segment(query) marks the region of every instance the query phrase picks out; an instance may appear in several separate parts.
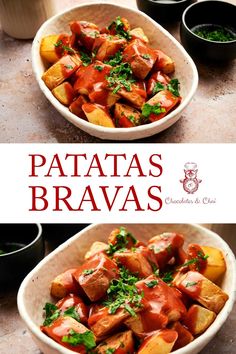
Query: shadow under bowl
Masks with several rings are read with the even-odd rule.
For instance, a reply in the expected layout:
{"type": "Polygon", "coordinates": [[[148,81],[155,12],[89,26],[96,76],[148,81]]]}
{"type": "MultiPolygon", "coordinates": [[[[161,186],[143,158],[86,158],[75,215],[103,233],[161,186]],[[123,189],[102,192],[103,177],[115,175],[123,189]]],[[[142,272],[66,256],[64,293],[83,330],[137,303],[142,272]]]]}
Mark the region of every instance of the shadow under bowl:
{"type": "Polygon", "coordinates": [[[0,224],[0,274],[0,286],[6,285],[11,286],[18,285],[21,280],[25,277],[28,272],[32,270],[35,266],[44,256],[44,244],[42,236],[42,228],[40,224],[0,224]]]}
{"type": "Polygon", "coordinates": [[[145,13],[156,21],[162,23],[170,23],[180,21],[183,13],[186,8],[191,4],[197,1],[198,0],[136,0],[137,5],[139,9],[140,10],[145,13]]]}
{"type": "Polygon", "coordinates": [[[203,59],[214,61],[228,61],[236,58],[236,39],[231,41],[224,42],[207,40],[196,35],[193,31],[196,27],[206,25],[223,27],[236,35],[236,6],[230,3],[216,0],[207,0],[190,5],[183,14],[180,29],[181,42],[190,55],[203,59]]]}

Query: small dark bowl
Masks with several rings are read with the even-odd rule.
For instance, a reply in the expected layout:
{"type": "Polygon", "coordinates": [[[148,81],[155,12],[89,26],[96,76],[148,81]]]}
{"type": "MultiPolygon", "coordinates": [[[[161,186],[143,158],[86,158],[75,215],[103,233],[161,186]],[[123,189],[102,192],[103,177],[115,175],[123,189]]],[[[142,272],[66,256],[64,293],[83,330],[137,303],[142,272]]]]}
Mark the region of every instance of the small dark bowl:
{"type": "Polygon", "coordinates": [[[12,287],[17,286],[27,273],[32,270],[35,266],[44,256],[44,244],[42,236],[42,228],[40,224],[0,224],[0,249],[5,247],[9,253],[0,254],[0,288],[5,285],[9,285],[12,287]]]}
{"type": "Polygon", "coordinates": [[[178,21],[182,20],[181,19],[181,17],[185,9],[191,4],[197,1],[198,0],[173,0],[175,1],[167,0],[136,0],[137,5],[139,9],[140,10],[145,13],[156,21],[162,23],[170,23],[178,21]]]}
{"type": "Polygon", "coordinates": [[[236,6],[232,4],[221,1],[209,0],[211,1],[204,1],[193,4],[188,7],[183,14],[180,29],[180,35],[182,43],[185,48],[192,56],[213,61],[228,61],[236,58],[236,40],[224,42],[215,42],[200,37],[193,33],[192,29],[197,26],[207,24],[211,25],[222,26],[231,29],[232,32],[236,33],[236,6]]]}

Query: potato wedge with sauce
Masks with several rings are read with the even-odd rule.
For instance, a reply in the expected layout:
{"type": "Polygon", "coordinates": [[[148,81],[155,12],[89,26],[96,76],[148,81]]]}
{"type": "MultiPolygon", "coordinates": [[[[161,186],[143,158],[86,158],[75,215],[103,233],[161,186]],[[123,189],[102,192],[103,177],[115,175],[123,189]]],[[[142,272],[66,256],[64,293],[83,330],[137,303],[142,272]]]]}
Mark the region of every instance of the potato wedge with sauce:
{"type": "Polygon", "coordinates": [[[137,352],[137,354],[169,354],[171,351],[178,336],[177,332],[173,330],[168,329],[164,329],[156,332],[146,338],[142,344],[137,352]]]}
{"type": "Polygon", "coordinates": [[[184,323],[192,334],[194,335],[198,335],[204,332],[212,323],[215,319],[216,318],[216,314],[214,312],[207,309],[201,306],[194,304],[189,309],[185,318],[184,323]]]}
{"type": "Polygon", "coordinates": [[[129,353],[133,353],[134,351],[134,341],[132,333],[133,332],[129,330],[124,332],[113,335],[112,337],[106,338],[106,340],[97,346],[96,351],[97,354],[107,354],[110,348],[110,352],[114,354],[129,353]]]}
{"type": "Polygon", "coordinates": [[[226,265],[225,260],[223,254],[219,249],[207,246],[201,246],[201,247],[204,252],[208,257],[207,259],[207,263],[206,267],[203,272],[203,275],[207,278],[213,282],[215,282],[225,273],[226,269],[226,265]]]}
{"type": "Polygon", "coordinates": [[[115,127],[114,123],[111,117],[106,109],[96,104],[90,103],[85,103],[82,107],[83,110],[89,122],[93,123],[94,124],[106,127],[115,127]]]}
{"type": "Polygon", "coordinates": [[[73,277],[73,275],[77,269],[78,268],[72,268],[60,274],[52,281],[51,286],[51,294],[52,296],[60,299],[64,297],[70,293],[74,293],[78,292],[78,286],[76,282],[73,277]]]}
{"type": "Polygon", "coordinates": [[[219,287],[205,277],[201,273],[190,271],[185,274],[178,277],[175,281],[175,286],[181,291],[186,294],[194,300],[198,301],[202,305],[208,309],[218,314],[225,304],[228,299],[228,295],[219,287]]]}

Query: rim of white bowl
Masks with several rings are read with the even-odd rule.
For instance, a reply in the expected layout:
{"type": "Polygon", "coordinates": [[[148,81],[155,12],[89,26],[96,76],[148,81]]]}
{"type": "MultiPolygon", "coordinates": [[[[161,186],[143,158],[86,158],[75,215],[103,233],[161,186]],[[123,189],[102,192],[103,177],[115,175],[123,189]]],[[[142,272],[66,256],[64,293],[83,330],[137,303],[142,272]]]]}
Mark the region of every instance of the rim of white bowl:
{"type": "MultiPolygon", "coordinates": [[[[41,261],[39,263],[26,277],[23,281],[18,292],[17,301],[18,309],[21,317],[34,336],[52,348],[63,354],[72,354],[74,352],[64,347],[49,337],[47,337],[33,321],[29,315],[28,315],[24,300],[24,295],[25,289],[29,281],[40,268],[51,259],[53,258],[55,254],[59,253],[89,230],[97,226],[104,225],[102,224],[92,224],[83,229],[63,243],[41,261]]],[[[232,310],[236,296],[236,267],[232,267],[232,274],[231,290],[229,296],[229,298],[224,307],[218,315],[216,319],[210,327],[202,334],[192,342],[184,347],[173,352],[176,354],[190,354],[198,345],[204,347],[204,342],[208,343],[209,339],[213,337],[223,325],[232,310]]],[[[235,256],[227,243],[216,233],[198,224],[182,224],[185,225],[190,225],[201,232],[202,231],[206,232],[214,238],[219,240],[224,246],[224,250],[227,254],[230,263],[236,264],[235,256]]]]}
{"type": "MultiPolygon", "coordinates": [[[[199,80],[196,66],[193,60],[181,44],[164,28],[150,17],[137,9],[130,8],[126,6],[118,5],[112,2],[108,3],[104,1],[89,3],[84,3],[70,8],[55,15],[42,24],[35,36],[32,46],[32,65],[35,76],[40,88],[47,98],[64,118],[76,125],[75,121],[81,126],[80,129],[87,131],[87,129],[92,129],[98,132],[103,133],[110,134],[111,136],[119,134],[123,136],[121,140],[125,140],[126,136],[133,132],[148,132],[159,126],[163,126],[167,123],[164,130],[173,124],[178,120],[174,121],[174,117],[182,112],[192,99],[197,89],[199,80]],[[193,74],[193,79],[192,86],[186,97],[184,99],[175,110],[171,112],[165,117],[155,122],[130,128],[110,128],[96,125],[78,117],[69,111],[69,109],[63,105],[54,97],[52,93],[42,80],[38,70],[36,56],[40,55],[38,49],[39,42],[42,36],[41,34],[47,26],[55,20],[68,13],[74,10],[89,6],[92,7],[100,4],[110,6],[114,6],[118,8],[126,9],[144,17],[168,37],[178,48],[184,55],[190,64],[193,74]],[[169,122],[173,119],[173,123],[169,122]],[[65,118],[66,114],[67,118],[65,118]]],[[[118,140],[116,137],[114,140],[118,140]]]]}

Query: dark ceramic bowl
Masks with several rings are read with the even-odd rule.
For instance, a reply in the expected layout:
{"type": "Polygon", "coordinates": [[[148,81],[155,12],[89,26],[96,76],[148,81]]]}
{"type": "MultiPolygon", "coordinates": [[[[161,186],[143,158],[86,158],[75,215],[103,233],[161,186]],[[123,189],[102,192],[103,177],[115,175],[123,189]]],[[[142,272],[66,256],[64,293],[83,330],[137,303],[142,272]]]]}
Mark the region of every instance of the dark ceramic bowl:
{"type": "Polygon", "coordinates": [[[220,61],[226,61],[236,59],[236,40],[224,42],[215,42],[200,37],[193,33],[193,29],[197,27],[201,28],[202,25],[206,25],[221,26],[231,31],[231,33],[236,34],[236,5],[221,1],[210,0],[208,1],[204,1],[193,4],[187,8],[183,14],[180,30],[181,41],[186,50],[193,56],[209,60],[220,61]]]}
{"type": "Polygon", "coordinates": [[[179,21],[181,20],[181,17],[185,9],[191,4],[197,1],[198,0],[136,0],[138,8],[156,21],[162,23],[169,23],[179,21]]]}
{"type": "Polygon", "coordinates": [[[44,244],[42,236],[42,228],[40,224],[0,224],[0,287],[6,285],[15,286],[23,279],[28,272],[32,270],[37,263],[44,257],[44,244]]]}

